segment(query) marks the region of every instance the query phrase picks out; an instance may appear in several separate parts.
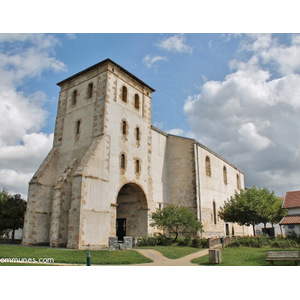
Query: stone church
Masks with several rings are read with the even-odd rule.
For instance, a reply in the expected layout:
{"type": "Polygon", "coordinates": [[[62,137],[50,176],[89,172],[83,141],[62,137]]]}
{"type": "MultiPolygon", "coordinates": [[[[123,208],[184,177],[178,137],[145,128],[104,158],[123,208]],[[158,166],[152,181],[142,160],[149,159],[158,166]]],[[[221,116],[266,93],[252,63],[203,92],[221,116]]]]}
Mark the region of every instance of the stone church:
{"type": "Polygon", "coordinates": [[[200,236],[207,237],[248,234],[248,227],[223,222],[218,216],[218,208],[237,190],[244,188],[244,173],[228,161],[195,140],[165,133],[151,125],[151,102],[154,89],[109,58],[58,83],[60,91],[55,128],[53,147],[29,183],[28,202],[24,224],[23,245],[46,245],[79,249],[99,249],[108,247],[109,237],[115,237],[122,242],[126,236],[141,237],[154,234],[155,228],[150,226],[152,212],[173,203],[190,207],[195,213],[196,218],[202,222],[204,231],[200,236]]]}

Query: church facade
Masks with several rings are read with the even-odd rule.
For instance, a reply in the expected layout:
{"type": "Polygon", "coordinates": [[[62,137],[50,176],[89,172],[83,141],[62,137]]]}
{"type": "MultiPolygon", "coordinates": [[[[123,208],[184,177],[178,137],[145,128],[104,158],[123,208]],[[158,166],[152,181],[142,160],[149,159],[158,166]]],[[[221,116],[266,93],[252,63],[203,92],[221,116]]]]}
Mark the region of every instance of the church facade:
{"type": "Polygon", "coordinates": [[[244,173],[232,164],[195,140],[164,133],[151,125],[151,102],[154,89],[110,59],[107,59],[58,83],[60,91],[55,128],[53,147],[29,183],[27,212],[25,216],[23,236],[23,245],[46,245],[79,249],[99,249],[108,247],[109,236],[123,240],[124,236],[141,237],[154,234],[155,228],[150,226],[152,212],[173,203],[189,207],[194,211],[196,218],[202,222],[204,231],[201,237],[211,237],[229,235],[248,235],[248,227],[223,222],[218,217],[218,209],[236,190],[244,189],[244,173]]]}

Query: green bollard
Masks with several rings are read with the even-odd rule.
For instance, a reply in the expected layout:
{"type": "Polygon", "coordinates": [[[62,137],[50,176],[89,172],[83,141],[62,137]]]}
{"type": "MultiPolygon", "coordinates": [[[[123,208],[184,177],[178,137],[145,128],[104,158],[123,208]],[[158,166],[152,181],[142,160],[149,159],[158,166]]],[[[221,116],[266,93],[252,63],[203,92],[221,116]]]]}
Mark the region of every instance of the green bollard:
{"type": "Polygon", "coordinates": [[[87,252],[87,266],[91,266],[91,256],[90,252],[87,252]]]}

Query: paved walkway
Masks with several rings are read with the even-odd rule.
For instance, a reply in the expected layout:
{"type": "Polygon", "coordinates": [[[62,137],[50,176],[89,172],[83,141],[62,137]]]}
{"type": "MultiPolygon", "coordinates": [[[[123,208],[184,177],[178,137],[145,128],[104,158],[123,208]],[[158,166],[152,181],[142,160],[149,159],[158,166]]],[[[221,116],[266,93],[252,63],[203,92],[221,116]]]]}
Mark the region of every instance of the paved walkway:
{"type": "Polygon", "coordinates": [[[136,266],[198,266],[197,264],[191,263],[191,260],[208,254],[209,250],[207,249],[201,250],[178,259],[170,259],[164,256],[158,251],[151,249],[138,249],[134,250],[136,251],[148,258],[154,261],[150,263],[141,264],[133,265],[136,266]]]}

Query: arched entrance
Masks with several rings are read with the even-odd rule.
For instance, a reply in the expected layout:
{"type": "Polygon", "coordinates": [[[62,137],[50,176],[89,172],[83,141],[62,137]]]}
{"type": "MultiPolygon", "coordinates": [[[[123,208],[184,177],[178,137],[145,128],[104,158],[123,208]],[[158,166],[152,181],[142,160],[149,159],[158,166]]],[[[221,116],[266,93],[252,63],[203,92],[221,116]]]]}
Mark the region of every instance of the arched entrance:
{"type": "Polygon", "coordinates": [[[123,241],[124,236],[142,237],[146,235],[148,231],[148,217],[147,200],[145,194],[140,186],[134,183],[128,183],[123,186],[120,190],[117,197],[117,203],[116,228],[116,234],[119,241],[123,241]]]}

